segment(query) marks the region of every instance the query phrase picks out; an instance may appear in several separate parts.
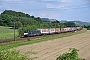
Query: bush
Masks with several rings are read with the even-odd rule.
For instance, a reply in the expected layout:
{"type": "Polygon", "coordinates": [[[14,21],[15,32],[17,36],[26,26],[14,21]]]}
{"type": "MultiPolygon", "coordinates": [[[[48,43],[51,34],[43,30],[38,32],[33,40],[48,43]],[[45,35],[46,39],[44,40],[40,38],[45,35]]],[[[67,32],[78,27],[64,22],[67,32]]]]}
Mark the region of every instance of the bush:
{"type": "Polygon", "coordinates": [[[26,57],[26,56],[19,54],[19,52],[15,50],[7,50],[3,51],[0,51],[0,60],[32,60],[26,57]]]}
{"type": "Polygon", "coordinates": [[[90,30],[89,26],[87,29],[88,30],[90,30]]]}
{"type": "Polygon", "coordinates": [[[77,50],[78,52],[78,50],[74,48],[70,48],[71,53],[70,51],[70,53],[65,53],[59,56],[59,58],[58,56],[56,60],[84,60],[86,59],[79,58],[78,55],[77,50]]]}
{"type": "Polygon", "coordinates": [[[18,29],[18,33],[19,37],[23,37],[24,36],[24,32],[26,29],[27,28],[23,27],[18,29]]]}

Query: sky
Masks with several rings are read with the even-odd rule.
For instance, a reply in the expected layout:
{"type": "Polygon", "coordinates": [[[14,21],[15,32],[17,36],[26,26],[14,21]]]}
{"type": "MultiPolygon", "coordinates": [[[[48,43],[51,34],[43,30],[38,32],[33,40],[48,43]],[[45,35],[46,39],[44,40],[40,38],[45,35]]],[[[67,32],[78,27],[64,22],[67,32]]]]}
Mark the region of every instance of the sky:
{"type": "Polygon", "coordinates": [[[1,13],[5,10],[13,10],[19,12],[23,12],[28,14],[32,16],[32,15],[36,17],[47,18],[52,19],[56,19],[60,21],[61,20],[76,21],[90,22],[90,0],[0,0],[0,13],[1,13]]]}

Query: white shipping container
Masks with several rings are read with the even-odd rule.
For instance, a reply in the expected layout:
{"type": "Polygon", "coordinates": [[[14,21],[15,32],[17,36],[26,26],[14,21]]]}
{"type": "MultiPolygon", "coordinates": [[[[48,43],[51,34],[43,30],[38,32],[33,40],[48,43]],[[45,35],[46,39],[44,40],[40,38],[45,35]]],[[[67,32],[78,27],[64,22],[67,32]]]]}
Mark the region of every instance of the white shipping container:
{"type": "Polygon", "coordinates": [[[56,33],[60,33],[60,31],[61,33],[60,28],[56,28],[55,31],[56,33]]]}
{"type": "Polygon", "coordinates": [[[37,29],[40,30],[41,34],[49,34],[49,29],[37,29]]]}
{"type": "Polygon", "coordinates": [[[68,30],[68,28],[64,28],[64,32],[67,32],[68,30]]]}
{"type": "Polygon", "coordinates": [[[68,29],[67,27],[68,31],[72,31],[72,28],[69,27],[68,29]]]}
{"type": "Polygon", "coordinates": [[[64,32],[64,28],[61,28],[61,32],[64,32]]]}
{"type": "Polygon", "coordinates": [[[55,33],[55,28],[51,28],[53,29],[49,29],[49,33],[55,33]]]}

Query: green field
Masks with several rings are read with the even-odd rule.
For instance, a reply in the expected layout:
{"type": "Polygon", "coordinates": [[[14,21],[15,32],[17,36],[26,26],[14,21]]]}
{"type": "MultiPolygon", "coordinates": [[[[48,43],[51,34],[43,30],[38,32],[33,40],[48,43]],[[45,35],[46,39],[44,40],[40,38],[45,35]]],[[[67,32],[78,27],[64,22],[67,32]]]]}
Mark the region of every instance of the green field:
{"type": "MultiPolygon", "coordinates": [[[[4,40],[13,38],[14,36],[14,30],[13,29],[9,29],[12,27],[8,27],[0,26],[0,40],[4,40]]],[[[19,35],[18,34],[17,30],[15,30],[15,36],[19,35]]]]}

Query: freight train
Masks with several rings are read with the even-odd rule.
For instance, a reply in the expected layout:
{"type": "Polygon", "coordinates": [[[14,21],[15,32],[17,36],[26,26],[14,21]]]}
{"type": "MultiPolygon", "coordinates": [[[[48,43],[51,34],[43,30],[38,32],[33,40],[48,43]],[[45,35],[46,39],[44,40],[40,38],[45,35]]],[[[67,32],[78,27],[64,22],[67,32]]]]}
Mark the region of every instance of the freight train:
{"type": "Polygon", "coordinates": [[[83,29],[81,28],[83,27],[69,27],[65,28],[56,28],[44,29],[31,30],[28,30],[24,31],[24,37],[37,36],[43,35],[54,34],[59,33],[57,34],[61,33],[72,32],[79,30],[83,29]]]}

